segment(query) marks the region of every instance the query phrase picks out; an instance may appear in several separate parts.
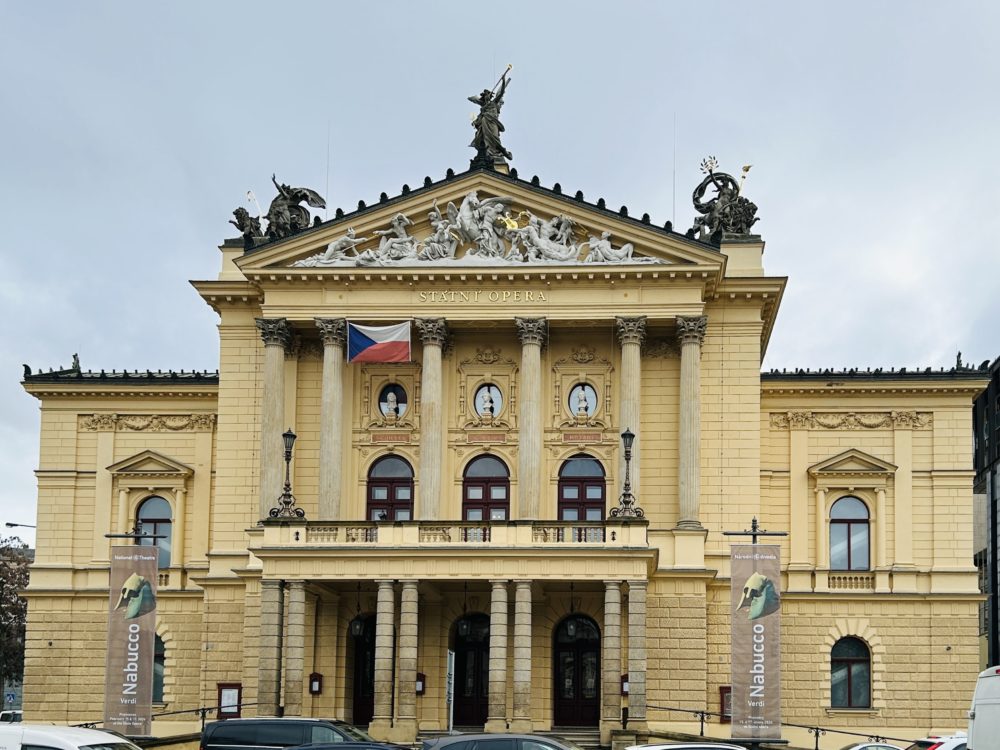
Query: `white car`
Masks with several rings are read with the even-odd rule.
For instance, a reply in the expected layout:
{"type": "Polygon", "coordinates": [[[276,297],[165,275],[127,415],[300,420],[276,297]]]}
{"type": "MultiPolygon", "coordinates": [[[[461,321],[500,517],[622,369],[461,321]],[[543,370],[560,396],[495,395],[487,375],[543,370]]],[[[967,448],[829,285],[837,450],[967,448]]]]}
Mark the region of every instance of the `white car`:
{"type": "Polygon", "coordinates": [[[45,748],[49,750],[140,750],[137,746],[120,736],[97,730],[63,726],[11,723],[0,725],[0,750],[19,750],[24,746],[31,746],[45,748]]]}
{"type": "Polygon", "coordinates": [[[882,742],[865,742],[861,743],[846,745],[842,750],[903,750],[902,748],[896,745],[882,742]]]}
{"type": "Polygon", "coordinates": [[[745,746],[739,746],[726,743],[714,742],[707,738],[705,741],[648,744],[629,746],[625,750],[746,750],[745,746]]]}
{"type": "Polygon", "coordinates": [[[966,750],[968,738],[967,734],[962,731],[953,735],[945,736],[932,736],[919,740],[909,746],[904,750],[966,750]]]}

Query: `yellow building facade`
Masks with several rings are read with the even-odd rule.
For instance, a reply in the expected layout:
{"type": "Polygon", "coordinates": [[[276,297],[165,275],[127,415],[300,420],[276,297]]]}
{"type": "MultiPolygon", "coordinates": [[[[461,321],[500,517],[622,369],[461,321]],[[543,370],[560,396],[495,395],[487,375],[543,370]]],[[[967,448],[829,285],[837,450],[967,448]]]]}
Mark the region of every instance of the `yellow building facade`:
{"type": "MultiPolygon", "coordinates": [[[[244,714],[338,717],[368,726],[373,736],[402,741],[452,726],[521,731],[587,726],[608,745],[626,707],[633,732],[698,731],[697,718],[676,708],[720,712],[730,677],[729,531],[745,530],[753,518],[782,537],[782,717],[785,722],[900,737],[961,728],[978,668],[977,573],[972,561],[971,401],[986,381],[975,371],[760,373],[786,279],[765,275],[761,238],[748,234],[706,243],[487,167],[477,167],[279,239],[224,243],[218,279],[193,282],[198,294],[219,314],[219,373],[116,373],[68,371],[26,374],[24,388],[41,403],[37,556],[31,572],[24,715],[41,721],[90,722],[102,715],[110,533],[126,532],[139,522],[164,534],[158,612],[163,712],[215,705],[222,690],[239,690],[244,714]],[[412,362],[348,363],[347,321],[378,326],[413,320],[412,362]],[[297,436],[288,477],[300,516],[270,516],[281,507],[285,467],[281,434],[291,425],[297,436]],[[628,466],[630,489],[644,516],[618,515],[626,468],[621,436],[627,429],[636,436],[628,466]],[[497,206],[496,221],[463,226],[463,211],[478,215],[497,206]],[[499,226],[504,252],[473,230],[499,226]],[[447,203],[451,222],[433,245],[447,203]]],[[[185,726],[179,719],[153,723],[157,735],[185,726]]],[[[804,729],[788,728],[786,738],[812,746],[804,729]]],[[[713,716],[706,732],[728,737],[728,727],[713,716]]],[[[840,747],[847,741],[831,734],[819,746],[840,747]]]]}

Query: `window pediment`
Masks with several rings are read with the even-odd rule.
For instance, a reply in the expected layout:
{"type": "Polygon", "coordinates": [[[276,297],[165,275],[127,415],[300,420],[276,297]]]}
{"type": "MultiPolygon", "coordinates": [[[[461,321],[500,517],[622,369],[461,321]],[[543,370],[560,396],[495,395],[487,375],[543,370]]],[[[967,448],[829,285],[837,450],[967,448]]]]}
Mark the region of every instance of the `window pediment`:
{"type": "Polygon", "coordinates": [[[147,450],[111,465],[107,469],[117,481],[120,487],[135,486],[152,486],[164,488],[183,488],[187,479],[195,473],[192,468],[152,450],[147,450]]]}
{"type": "Polygon", "coordinates": [[[897,466],[858,449],[851,449],[809,467],[808,474],[815,479],[817,489],[836,487],[863,487],[884,488],[897,469],[897,466]]]}

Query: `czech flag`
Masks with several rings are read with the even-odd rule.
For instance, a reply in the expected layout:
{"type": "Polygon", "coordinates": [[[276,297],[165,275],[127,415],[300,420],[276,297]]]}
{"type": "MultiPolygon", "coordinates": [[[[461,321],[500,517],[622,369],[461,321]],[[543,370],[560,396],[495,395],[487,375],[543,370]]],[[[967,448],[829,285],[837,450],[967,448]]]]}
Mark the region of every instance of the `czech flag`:
{"type": "Polygon", "coordinates": [[[393,363],[410,361],[410,321],[395,325],[375,327],[358,325],[348,322],[348,361],[366,363],[393,363]]]}

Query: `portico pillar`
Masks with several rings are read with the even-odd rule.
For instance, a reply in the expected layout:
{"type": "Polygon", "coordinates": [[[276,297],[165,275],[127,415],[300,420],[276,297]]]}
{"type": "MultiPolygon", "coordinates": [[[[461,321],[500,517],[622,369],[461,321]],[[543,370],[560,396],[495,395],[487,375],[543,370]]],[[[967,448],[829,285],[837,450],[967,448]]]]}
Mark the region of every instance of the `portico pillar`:
{"type": "Polygon", "coordinates": [[[508,580],[492,580],[489,652],[489,682],[488,713],[485,732],[507,732],[506,714],[507,674],[508,606],[508,580]]]}
{"type": "Polygon", "coordinates": [[[520,373],[518,430],[519,434],[518,455],[518,469],[519,518],[524,519],[539,519],[541,482],[542,429],[541,412],[541,348],[545,341],[547,333],[547,319],[514,318],[522,346],[521,368],[520,373]]]}
{"type": "Polygon", "coordinates": [[[621,694],[620,674],[621,670],[621,582],[616,580],[604,581],[605,588],[604,605],[604,624],[602,636],[602,710],[600,727],[601,735],[601,744],[606,746],[611,744],[611,730],[620,728],[621,694]]]}
{"type": "Polygon", "coordinates": [[[301,716],[303,703],[305,645],[305,583],[301,580],[288,581],[287,604],[287,626],[283,650],[284,658],[284,714],[288,716],[301,716]]]}
{"type": "Polygon", "coordinates": [[[392,677],[393,633],[396,615],[396,594],[391,581],[378,581],[378,599],[375,605],[375,707],[368,733],[377,740],[388,740],[392,727],[392,677]]]}
{"type": "Polygon", "coordinates": [[[647,580],[629,580],[628,621],[629,728],[637,732],[646,731],[646,710],[647,706],[646,685],[647,656],[646,649],[646,622],[647,580]]]}
{"type": "MultiPolygon", "coordinates": [[[[620,399],[621,423],[622,431],[629,429],[635,436],[632,449],[631,488],[634,495],[639,496],[642,464],[640,457],[642,442],[641,417],[641,347],[645,337],[647,317],[616,317],[616,323],[621,349],[621,366],[620,399]]],[[[619,476],[623,478],[625,469],[624,452],[619,458],[619,476]]]]}
{"type": "Polygon", "coordinates": [[[443,463],[442,432],[442,349],[447,337],[445,318],[419,318],[415,321],[423,346],[420,418],[419,504],[416,517],[426,520],[435,520],[439,518],[441,479],[441,468],[443,463]]]}
{"type": "Polygon", "coordinates": [[[701,347],[707,328],[707,316],[688,318],[678,317],[676,323],[681,348],[680,359],[680,379],[679,398],[680,416],[678,450],[678,490],[680,513],[677,528],[682,529],[703,529],[699,515],[700,489],[700,365],[701,347]]]}
{"type": "Polygon", "coordinates": [[[418,584],[416,580],[403,580],[402,584],[400,615],[398,672],[398,692],[397,715],[393,728],[393,739],[397,742],[415,742],[417,735],[416,700],[416,684],[418,641],[418,584]]]}
{"type": "Polygon", "coordinates": [[[259,715],[268,716],[277,715],[279,702],[279,664],[281,644],[281,633],[283,617],[282,608],[282,583],[277,580],[263,579],[261,583],[259,637],[258,688],[257,711],[259,715]]]}
{"type": "Polygon", "coordinates": [[[394,608],[395,602],[394,585],[392,580],[378,580],[376,616],[374,682],[374,704],[373,717],[368,730],[370,735],[377,740],[390,740],[392,717],[394,636],[394,608]]]}
{"type": "Polygon", "coordinates": [[[340,520],[341,484],[339,470],[345,463],[342,447],[343,411],[344,388],[343,384],[344,352],[346,337],[346,321],[342,318],[325,319],[316,317],[315,322],[320,331],[323,347],[323,364],[321,397],[319,487],[319,520],[340,520]]]}
{"type": "Polygon", "coordinates": [[[531,714],[531,680],[532,676],[531,661],[532,654],[531,641],[532,617],[532,580],[517,580],[515,585],[514,643],[513,676],[513,715],[509,731],[516,733],[530,733],[532,729],[531,714]]]}
{"type": "Polygon", "coordinates": [[[282,434],[287,427],[283,425],[285,392],[284,375],[284,355],[291,342],[291,333],[286,318],[271,319],[257,318],[256,323],[264,343],[263,390],[261,408],[259,518],[267,518],[269,510],[275,505],[283,487],[283,447],[282,434]]]}

